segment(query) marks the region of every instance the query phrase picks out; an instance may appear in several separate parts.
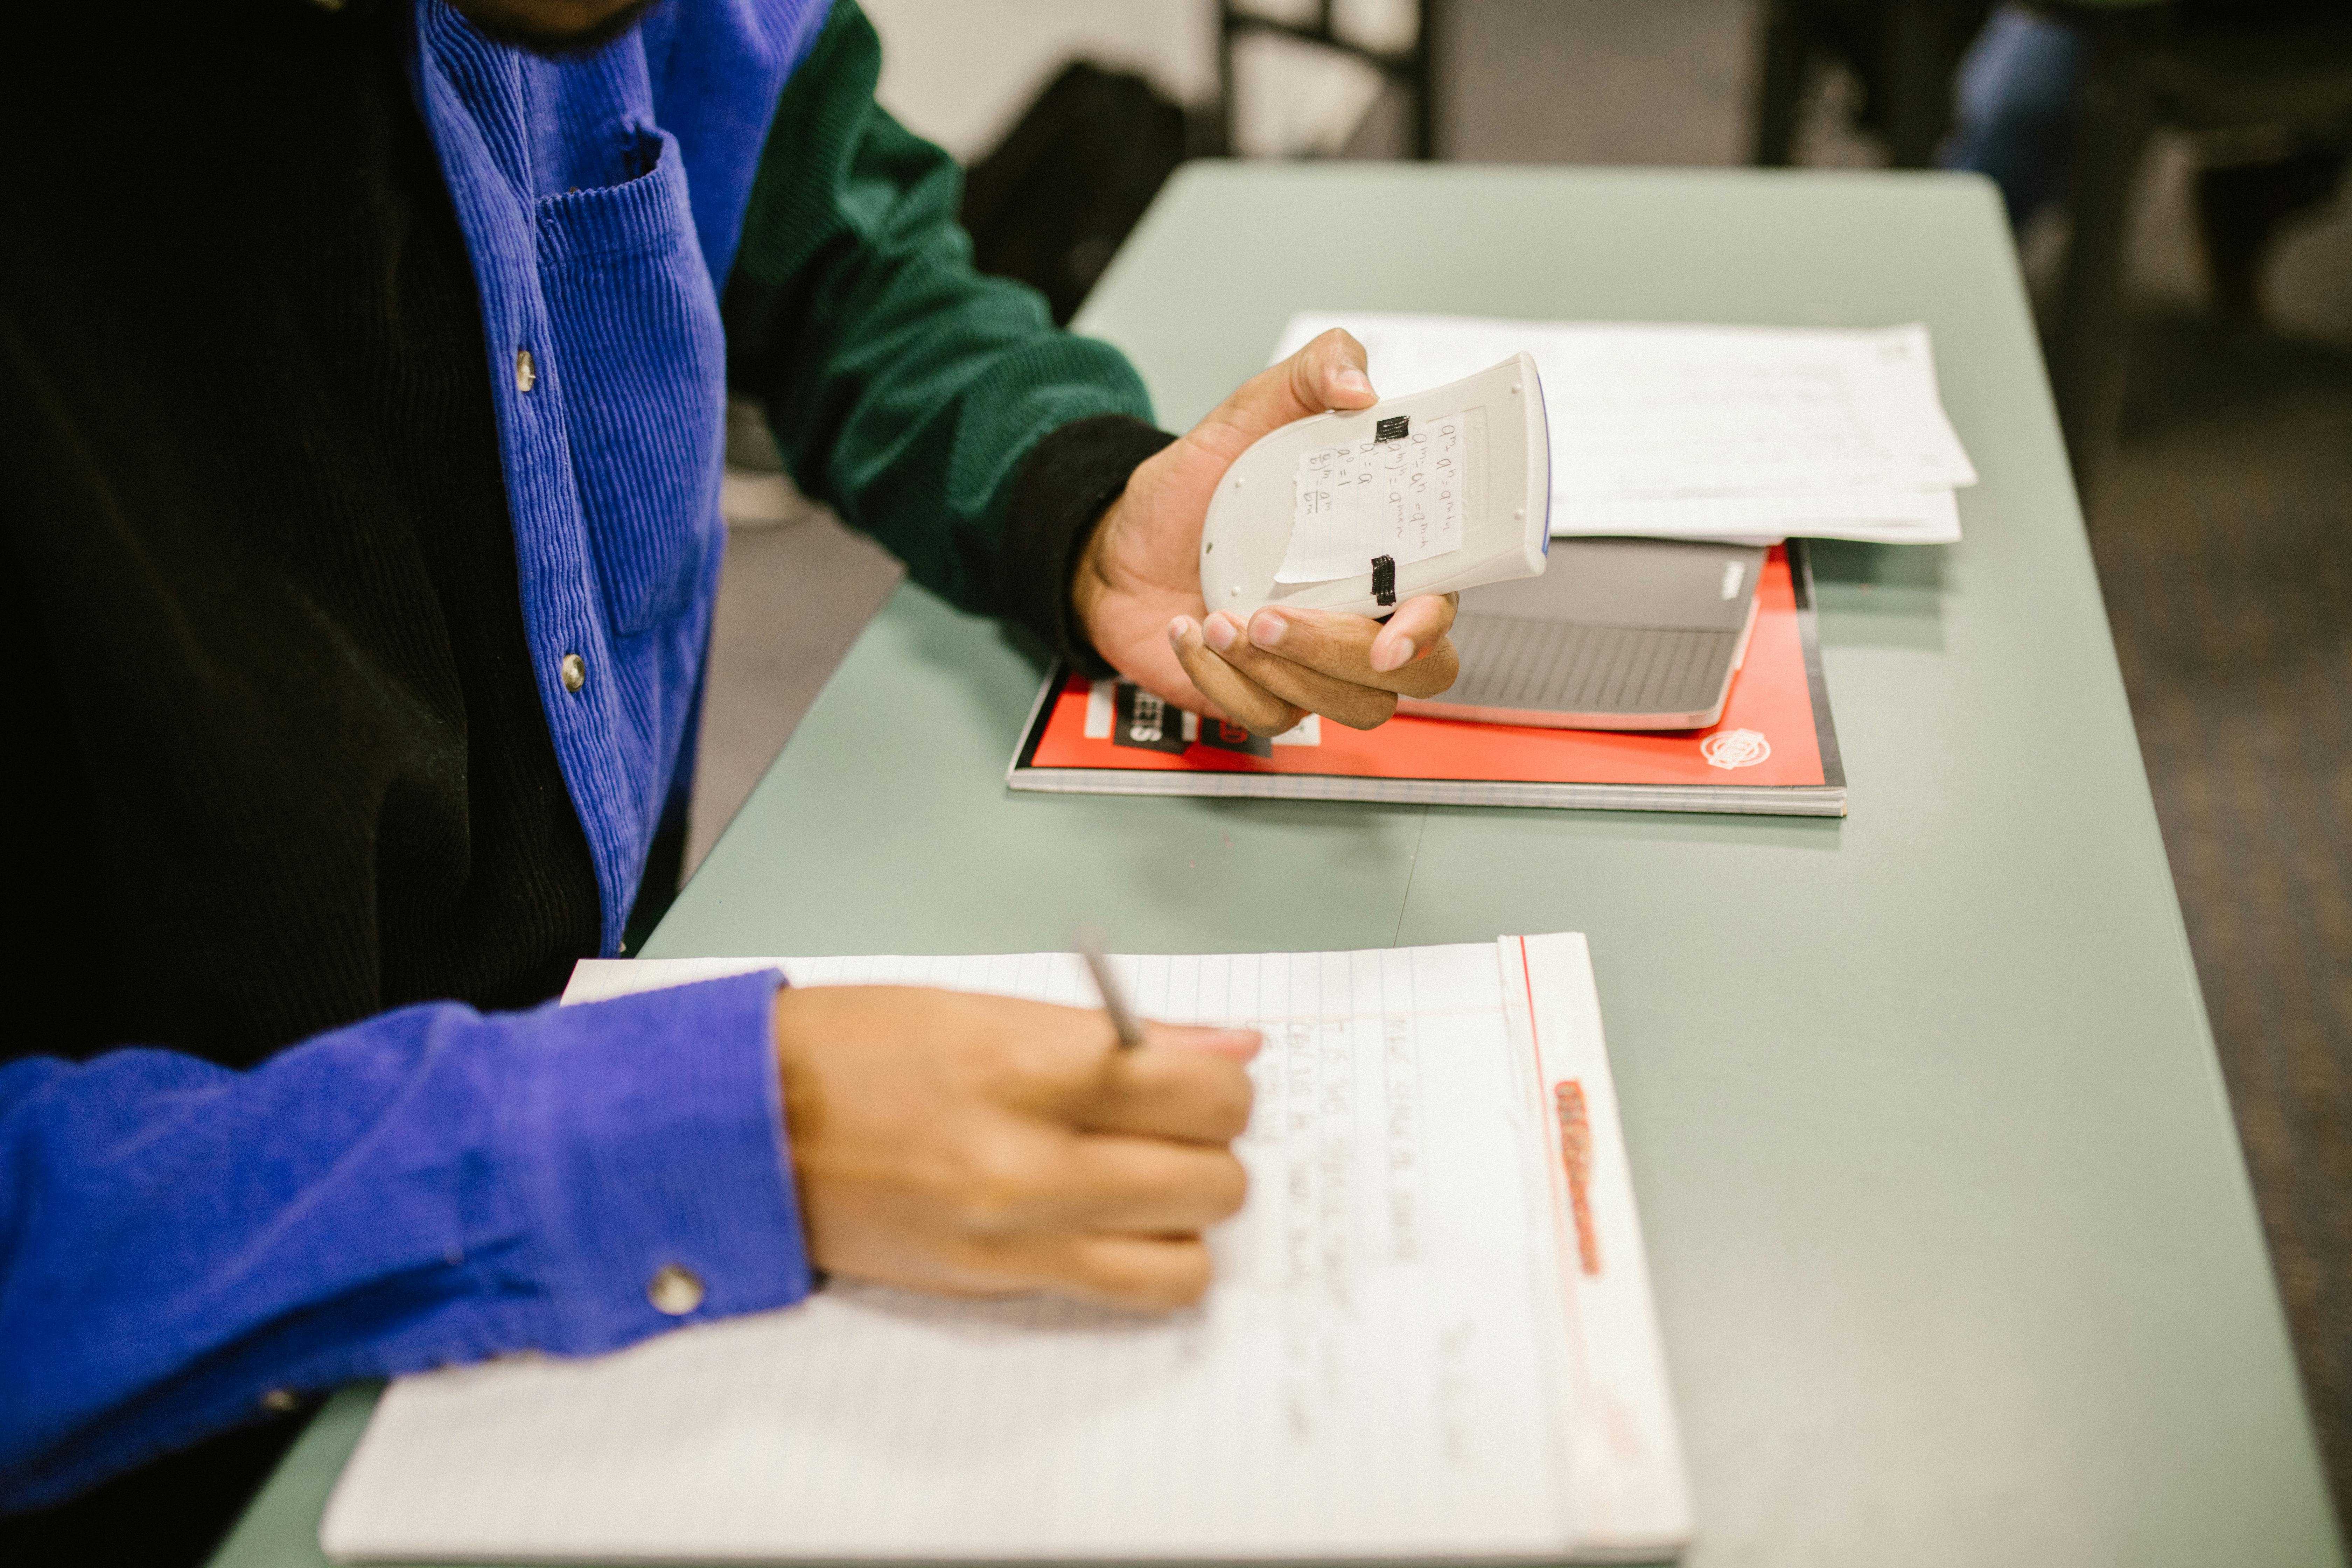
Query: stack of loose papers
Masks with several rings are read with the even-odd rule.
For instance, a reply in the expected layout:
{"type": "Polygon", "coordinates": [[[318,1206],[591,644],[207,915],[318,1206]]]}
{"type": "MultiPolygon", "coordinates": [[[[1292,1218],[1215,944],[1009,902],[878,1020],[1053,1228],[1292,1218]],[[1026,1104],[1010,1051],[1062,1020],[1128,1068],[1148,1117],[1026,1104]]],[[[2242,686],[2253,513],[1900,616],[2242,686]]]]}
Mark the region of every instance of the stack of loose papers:
{"type": "Polygon", "coordinates": [[[1918,324],[1864,330],[1538,321],[1392,313],[1314,311],[1292,318],[1275,353],[1279,360],[1330,327],[1344,327],[1366,344],[1374,385],[1390,397],[1458,380],[1523,350],[1538,362],[1550,428],[1553,534],[1774,541],[1790,535],[1921,543],[1951,543],[1960,537],[1954,491],[1978,478],[1940,403],[1927,329],[1918,324]]]}

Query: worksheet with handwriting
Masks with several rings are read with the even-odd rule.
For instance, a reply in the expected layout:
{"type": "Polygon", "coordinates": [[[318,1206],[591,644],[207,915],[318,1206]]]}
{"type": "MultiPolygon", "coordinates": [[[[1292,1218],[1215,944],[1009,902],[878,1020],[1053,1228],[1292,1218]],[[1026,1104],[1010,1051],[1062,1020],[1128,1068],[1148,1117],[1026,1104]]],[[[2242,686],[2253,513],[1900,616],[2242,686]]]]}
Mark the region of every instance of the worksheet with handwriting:
{"type": "MultiPolygon", "coordinates": [[[[797,1308],[682,1330],[593,1361],[524,1357],[402,1380],[387,1393],[330,1504],[321,1543],[343,1560],[772,1561],[803,1559],[1550,1558],[1675,1549],[1689,1531],[1681,1464],[1583,940],[1569,936],[1361,952],[1115,958],[1139,1013],[1171,1021],[1253,1024],[1265,1031],[1253,1121],[1237,1148],[1252,1176],[1244,1213],[1212,1234],[1217,1279],[1202,1308],[1159,1317],[1117,1313],[1042,1300],[951,1301],[837,1280],[797,1308]]],[[[797,984],[914,983],[1096,1005],[1082,963],[1067,954],[771,960],[797,984]]],[[[761,960],[583,963],[565,999],[575,1003],[763,966],[761,960]]]]}

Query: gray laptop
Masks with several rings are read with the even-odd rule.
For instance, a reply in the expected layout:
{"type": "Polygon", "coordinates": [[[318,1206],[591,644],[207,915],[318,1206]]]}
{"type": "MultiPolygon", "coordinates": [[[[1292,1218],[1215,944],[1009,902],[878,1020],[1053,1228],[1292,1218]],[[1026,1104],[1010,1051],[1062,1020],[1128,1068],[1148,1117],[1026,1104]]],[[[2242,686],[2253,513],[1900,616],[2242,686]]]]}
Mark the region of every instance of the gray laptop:
{"type": "Polygon", "coordinates": [[[1455,686],[1435,700],[1400,700],[1400,710],[1434,717],[1559,728],[1620,730],[1701,729],[1718,721],[1753,624],[1765,548],[1647,539],[1581,538],[1553,540],[1544,575],[1464,591],[1453,633],[1462,662],[1455,686]]]}

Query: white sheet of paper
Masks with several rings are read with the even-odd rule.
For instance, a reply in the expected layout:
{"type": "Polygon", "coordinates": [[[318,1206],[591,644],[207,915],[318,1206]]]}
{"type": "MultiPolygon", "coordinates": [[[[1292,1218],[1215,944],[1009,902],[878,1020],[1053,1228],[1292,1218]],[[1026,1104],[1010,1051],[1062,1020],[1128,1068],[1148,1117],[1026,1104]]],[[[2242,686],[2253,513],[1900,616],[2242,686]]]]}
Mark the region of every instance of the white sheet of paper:
{"type": "Polygon", "coordinates": [[[1542,380],[1552,441],[1551,469],[1555,500],[1930,489],[1973,484],[1977,477],[1939,402],[1928,331],[1919,324],[1865,330],[1569,322],[1376,312],[1315,311],[1292,317],[1275,350],[1279,360],[1329,327],[1345,327],[1366,344],[1374,386],[1388,396],[1444,384],[1522,350],[1535,357],[1542,380]]]}
{"type": "MultiPolygon", "coordinates": [[[[1549,1557],[1631,1531],[1680,1539],[1687,1508],[1589,964],[1579,936],[1352,953],[1115,958],[1138,1011],[1171,1020],[1254,1021],[1267,1031],[1252,1127],[1237,1146],[1253,1177],[1244,1213],[1213,1235],[1218,1280],[1201,1310],[1139,1318],[1038,1300],[960,1303],[839,1284],[787,1310],[687,1329],[592,1362],[523,1358],[400,1380],[386,1394],[331,1503],[321,1535],[338,1557],[714,1561],[769,1558],[1549,1557]],[[1580,1270],[1545,1081],[1580,1074],[1591,1109],[1590,1213],[1606,1267],[1580,1270]]],[[[990,957],[586,962],[566,997],[583,1000],[778,963],[798,983],[924,983],[1090,1005],[1095,996],[1075,957],[1036,953],[990,957]]]]}
{"type": "Polygon", "coordinates": [[[1327,582],[1368,574],[1372,558],[1387,554],[1400,566],[1456,551],[1463,545],[1467,434],[1464,413],[1416,420],[1405,437],[1326,447],[1301,455],[1297,468],[1293,527],[1284,560],[1275,576],[1277,583],[1327,582]]]}
{"type": "Polygon", "coordinates": [[[1792,495],[1590,498],[1555,500],[1549,521],[1553,536],[1614,535],[1700,539],[1815,537],[1907,543],[1950,543],[1960,539],[1958,510],[1954,491],[1936,489],[1804,493],[1792,495]]]}

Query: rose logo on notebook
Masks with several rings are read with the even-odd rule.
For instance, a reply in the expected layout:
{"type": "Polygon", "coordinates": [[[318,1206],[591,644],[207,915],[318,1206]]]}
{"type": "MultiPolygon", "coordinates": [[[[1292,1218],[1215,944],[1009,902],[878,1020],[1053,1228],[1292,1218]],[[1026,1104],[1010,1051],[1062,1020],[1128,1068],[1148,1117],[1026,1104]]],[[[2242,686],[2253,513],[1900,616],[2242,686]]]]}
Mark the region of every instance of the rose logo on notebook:
{"type": "Polygon", "coordinates": [[[1271,737],[1259,735],[1224,720],[1202,718],[1197,723],[1197,739],[1201,743],[1220,750],[1264,757],[1271,757],[1272,745],[1271,737]]]}
{"type": "Polygon", "coordinates": [[[1759,764],[1771,755],[1769,740],[1760,732],[1744,728],[1717,732],[1701,742],[1702,755],[1711,765],[1727,770],[1759,764]]]}

